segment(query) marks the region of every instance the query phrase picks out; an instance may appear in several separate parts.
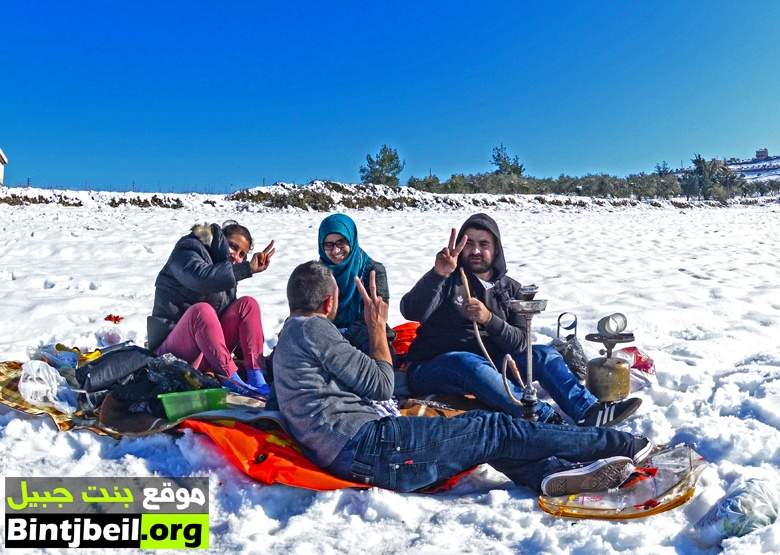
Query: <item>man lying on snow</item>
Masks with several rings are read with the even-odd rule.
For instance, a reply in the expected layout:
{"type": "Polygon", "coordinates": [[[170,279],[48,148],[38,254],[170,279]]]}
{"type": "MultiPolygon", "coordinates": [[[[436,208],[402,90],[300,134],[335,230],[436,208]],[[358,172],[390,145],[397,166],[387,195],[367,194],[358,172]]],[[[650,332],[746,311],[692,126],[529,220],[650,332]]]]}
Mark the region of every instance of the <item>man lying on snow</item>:
{"type": "Polygon", "coordinates": [[[619,485],[651,450],[651,441],[620,431],[593,427],[581,428],[529,422],[502,412],[470,411],[454,418],[381,416],[372,401],[389,400],[393,392],[394,378],[386,332],[388,306],[376,291],[375,274],[370,273],[370,294],[357,279],[356,284],[364,301],[364,316],[369,333],[370,357],[351,345],[332,323],[338,308],[339,289],[330,270],[319,262],[307,262],[296,267],[288,281],[287,294],[290,312],[275,352],[275,386],[280,408],[290,431],[312,461],[338,477],[400,491],[413,491],[440,482],[478,464],[487,463],[508,476],[515,483],[549,495],[601,490],[619,485]]]}
{"type": "MultiPolygon", "coordinates": [[[[486,214],[475,214],[467,219],[457,234],[453,228],[448,246],[436,255],[435,264],[401,300],[400,309],[405,318],[422,322],[408,353],[410,364],[407,374],[407,383],[412,395],[447,394],[457,395],[472,394],[486,406],[516,416],[522,416],[522,407],[512,402],[504,386],[503,378],[484,357],[473,330],[473,322],[477,322],[482,340],[493,361],[500,365],[506,354],[511,354],[524,374],[526,366],[526,341],[523,329],[509,322],[509,301],[520,298],[520,284],[508,276],[499,229],[495,221],[486,214]],[[460,268],[465,270],[472,298],[467,301],[467,292],[461,281],[460,268]]],[[[632,398],[610,404],[602,403],[580,384],[559,353],[552,346],[534,345],[532,351],[534,376],[563,411],[581,426],[610,426],[635,413],[642,399],[632,398]]],[[[559,423],[563,420],[548,403],[538,403],[537,415],[540,422],[559,423]]],[[[515,397],[520,398],[523,393],[516,383],[510,382],[515,397]]]]}

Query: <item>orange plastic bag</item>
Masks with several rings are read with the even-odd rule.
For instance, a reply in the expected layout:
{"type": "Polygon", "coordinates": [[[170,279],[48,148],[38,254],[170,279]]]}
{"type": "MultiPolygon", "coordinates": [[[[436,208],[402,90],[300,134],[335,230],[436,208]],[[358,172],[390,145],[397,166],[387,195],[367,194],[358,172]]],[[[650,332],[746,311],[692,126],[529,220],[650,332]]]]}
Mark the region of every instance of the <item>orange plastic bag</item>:
{"type": "Polygon", "coordinates": [[[404,356],[408,353],[409,349],[417,334],[417,331],[420,326],[420,322],[407,322],[394,327],[393,329],[396,333],[396,336],[393,342],[393,347],[397,355],[404,356]]]}

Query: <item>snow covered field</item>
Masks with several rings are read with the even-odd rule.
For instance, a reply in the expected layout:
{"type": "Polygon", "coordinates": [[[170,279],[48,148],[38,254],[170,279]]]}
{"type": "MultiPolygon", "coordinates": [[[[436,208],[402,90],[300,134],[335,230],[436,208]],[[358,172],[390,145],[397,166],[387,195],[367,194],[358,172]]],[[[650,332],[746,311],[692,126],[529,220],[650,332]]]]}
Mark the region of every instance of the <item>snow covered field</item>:
{"type": "MultiPolygon", "coordinates": [[[[686,209],[637,207],[609,211],[565,209],[542,205],[492,212],[502,229],[510,275],[524,283],[537,283],[549,309],[536,319],[536,343],[552,338],[558,313],[571,310],[580,317],[580,335],[594,330],[597,318],[617,310],[626,314],[639,346],[656,361],[659,387],[642,392],[643,407],[623,428],[650,436],[657,443],[688,441],[713,464],[700,483],[702,495],[683,508],[636,522],[569,521],[550,517],[537,508],[535,496],[486,466],[444,495],[402,495],[380,490],[319,493],[254,483],[230,467],[205,438],[188,432],[178,439],[167,435],[117,441],[87,432],[58,433],[46,419],[31,419],[0,406],[0,466],[3,475],[141,476],[150,474],[211,476],[211,540],[213,552],[293,553],[390,552],[559,553],[711,553],[685,531],[735,481],[754,476],[780,480],[780,204],[770,206],[686,209]]],[[[251,229],[260,248],[273,237],[278,251],[269,270],[241,283],[239,291],[259,298],[269,343],[286,316],[285,282],[294,265],[317,256],[316,229],[324,214],[298,211],[237,213],[223,204],[213,207],[191,203],[179,210],[127,207],[0,206],[0,359],[25,360],[28,347],[55,341],[90,348],[106,313],[123,315],[122,328],[143,344],[146,317],[152,306],[154,279],[176,240],[195,222],[237,219],[251,229]]],[[[388,267],[391,292],[391,324],[400,323],[399,298],[432,264],[434,255],[446,242],[450,227],[459,227],[469,212],[354,212],[364,250],[388,267]]],[[[780,522],[753,534],[724,542],[725,552],[750,554],[780,552],[780,522]]],[[[596,356],[597,345],[585,344],[589,356],[596,356]]]]}

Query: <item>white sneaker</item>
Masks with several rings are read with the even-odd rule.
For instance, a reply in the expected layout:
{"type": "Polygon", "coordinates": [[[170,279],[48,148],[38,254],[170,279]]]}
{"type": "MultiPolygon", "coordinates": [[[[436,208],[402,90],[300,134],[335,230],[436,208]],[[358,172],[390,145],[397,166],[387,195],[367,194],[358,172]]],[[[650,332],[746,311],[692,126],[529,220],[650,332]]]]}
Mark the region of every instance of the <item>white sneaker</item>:
{"type": "Polygon", "coordinates": [[[568,469],[548,475],[543,480],[541,486],[544,495],[556,497],[569,494],[602,491],[617,487],[626,480],[634,469],[633,461],[630,457],[617,456],[598,460],[589,464],[575,465],[568,469]]]}

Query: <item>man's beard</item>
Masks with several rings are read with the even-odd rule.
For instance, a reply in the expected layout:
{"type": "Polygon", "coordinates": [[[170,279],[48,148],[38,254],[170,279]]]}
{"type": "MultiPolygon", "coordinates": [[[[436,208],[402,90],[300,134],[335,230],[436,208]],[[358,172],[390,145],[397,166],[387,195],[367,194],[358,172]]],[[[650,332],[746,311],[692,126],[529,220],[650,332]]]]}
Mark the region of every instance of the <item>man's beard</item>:
{"type": "Polygon", "coordinates": [[[464,266],[471,272],[476,274],[483,273],[490,271],[493,265],[488,263],[481,257],[478,259],[465,258],[464,262],[464,266]]]}

